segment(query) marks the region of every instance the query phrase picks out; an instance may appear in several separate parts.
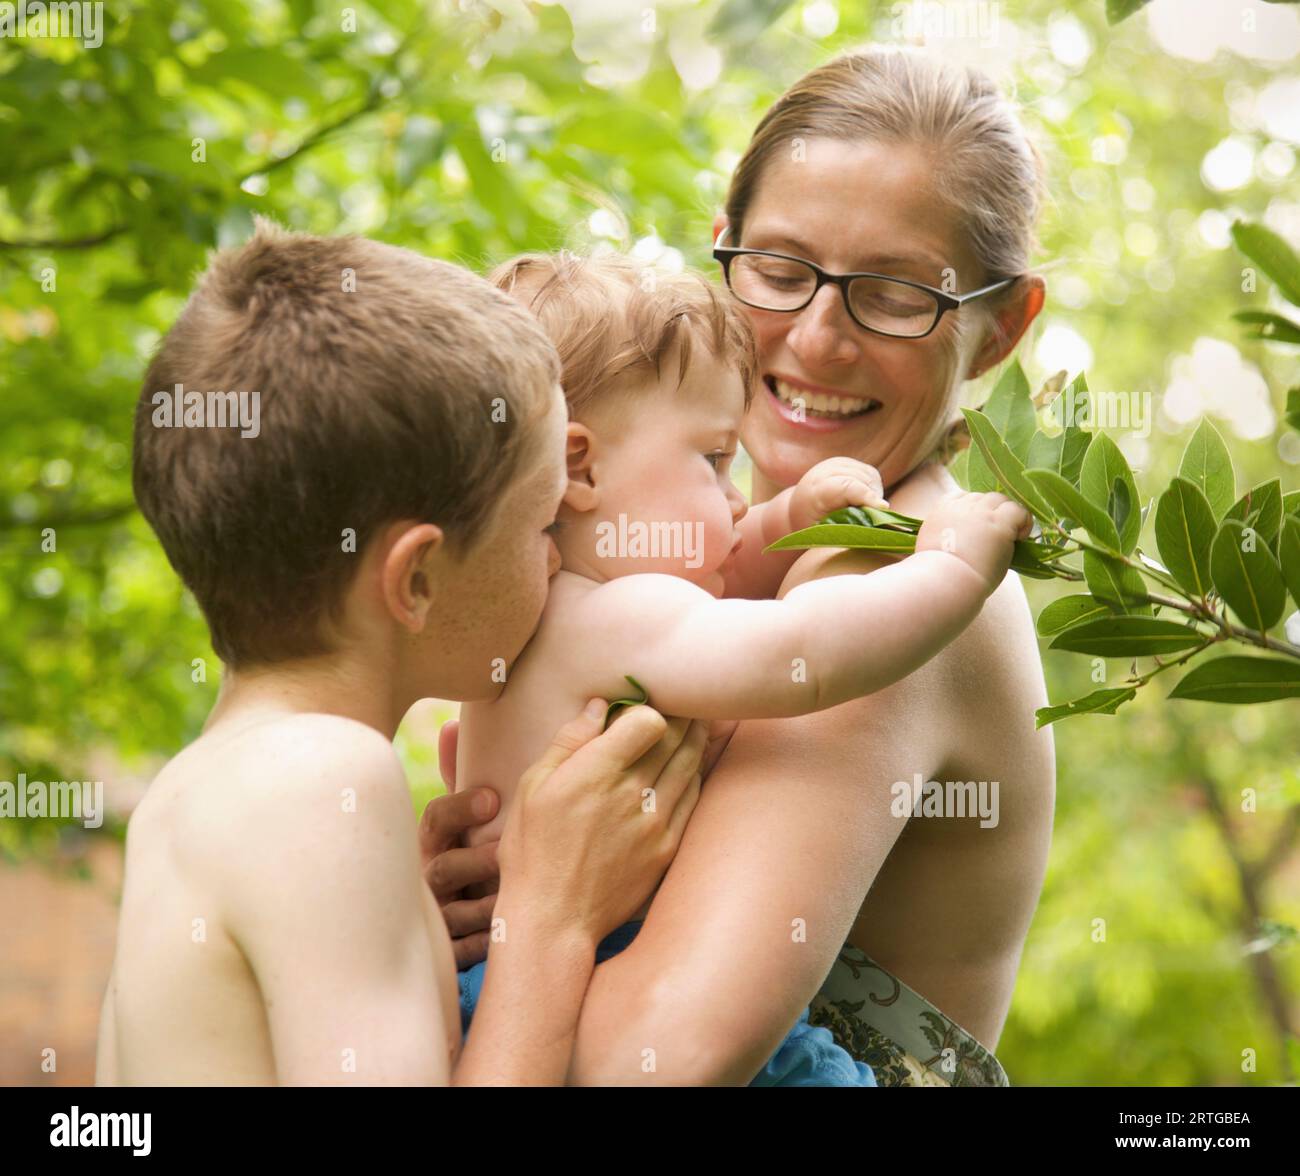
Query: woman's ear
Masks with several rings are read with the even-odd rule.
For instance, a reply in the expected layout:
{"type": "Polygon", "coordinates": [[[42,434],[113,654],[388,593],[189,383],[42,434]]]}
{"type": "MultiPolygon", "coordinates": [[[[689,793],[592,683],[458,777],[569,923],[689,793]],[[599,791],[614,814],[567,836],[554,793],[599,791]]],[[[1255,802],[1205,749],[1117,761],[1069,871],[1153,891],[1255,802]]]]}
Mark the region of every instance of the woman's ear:
{"type": "Polygon", "coordinates": [[[390,615],[412,634],[421,632],[435,604],[437,569],[445,550],[445,538],[442,529],[432,524],[397,523],[393,525],[382,539],[388,544],[381,569],[381,589],[385,605],[390,615]]]}
{"type": "MultiPolygon", "coordinates": [[[[729,222],[728,218],[725,213],[720,212],[714,217],[713,224],[713,234],[712,241],[716,242],[721,232],[728,226],[729,222]]],[[[733,241],[729,243],[734,246],[735,242],[733,241]]]]}
{"type": "Polygon", "coordinates": [[[1039,274],[1027,274],[1018,281],[995,312],[986,337],[971,362],[965,378],[973,379],[1002,361],[1015,347],[1043,308],[1045,297],[1045,282],[1039,274]]]}
{"type": "Polygon", "coordinates": [[[568,481],[563,500],[565,506],[579,513],[584,513],[595,509],[599,501],[599,493],[594,465],[599,442],[593,432],[586,426],[577,422],[570,422],[567,427],[566,454],[568,481]]]}

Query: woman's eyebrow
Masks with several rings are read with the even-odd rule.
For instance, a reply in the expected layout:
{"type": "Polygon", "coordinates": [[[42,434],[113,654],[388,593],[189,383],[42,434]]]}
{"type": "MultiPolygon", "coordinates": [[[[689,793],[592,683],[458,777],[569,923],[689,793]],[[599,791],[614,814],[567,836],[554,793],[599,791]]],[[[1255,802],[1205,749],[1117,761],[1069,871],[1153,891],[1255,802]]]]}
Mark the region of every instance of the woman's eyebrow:
{"type": "MultiPolygon", "coordinates": [[[[898,264],[913,264],[930,266],[936,269],[943,269],[942,265],[935,256],[923,253],[885,253],[864,255],[860,266],[855,266],[847,272],[861,272],[870,270],[874,267],[898,264]]],[[[765,239],[776,243],[768,248],[778,252],[789,252],[813,260],[812,255],[815,251],[805,242],[797,238],[784,234],[766,238],[759,234],[758,239],[765,239]]]]}

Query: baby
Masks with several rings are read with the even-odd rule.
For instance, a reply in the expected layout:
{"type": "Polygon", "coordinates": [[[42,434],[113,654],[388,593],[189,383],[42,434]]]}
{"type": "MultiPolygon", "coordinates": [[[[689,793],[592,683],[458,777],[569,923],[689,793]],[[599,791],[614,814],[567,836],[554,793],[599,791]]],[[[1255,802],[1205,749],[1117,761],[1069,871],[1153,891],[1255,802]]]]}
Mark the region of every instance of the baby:
{"type": "MultiPolygon", "coordinates": [[[[500,267],[489,279],[531,308],[557,347],[570,414],[567,437],[568,484],[551,532],[560,560],[539,627],[516,662],[497,666],[503,689],[497,699],[463,706],[456,786],[490,785],[502,794],[502,814],[473,833],[472,844],[499,838],[513,785],[560,723],[587,699],[636,696],[631,678],[663,713],[706,719],[782,718],[825,709],[886,687],[919,667],[966,628],[1007,573],[1015,539],[1028,535],[1031,519],[1018,505],[997,494],[955,494],[930,515],[917,536],[915,554],[871,574],[835,576],[801,584],[779,600],[761,599],[755,581],[776,582],[799,553],[771,553],[739,562],[740,522],[748,508],[729,476],[757,368],[752,335],[733,302],[699,275],[663,273],[617,256],[524,255],[500,267]]],[[[813,524],[832,510],[852,505],[886,506],[877,470],[841,457],[818,464],[793,487],[754,509],[746,530],[767,539],[813,524]]],[[[472,998],[473,974],[462,978],[462,996],[472,998]]]]}

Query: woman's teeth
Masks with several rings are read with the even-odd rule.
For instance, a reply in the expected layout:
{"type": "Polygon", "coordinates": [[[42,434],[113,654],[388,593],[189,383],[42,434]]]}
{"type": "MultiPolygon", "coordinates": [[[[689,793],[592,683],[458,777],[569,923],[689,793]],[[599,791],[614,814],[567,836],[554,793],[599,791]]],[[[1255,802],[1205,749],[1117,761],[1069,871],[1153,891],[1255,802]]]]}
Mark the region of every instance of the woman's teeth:
{"type": "Polygon", "coordinates": [[[879,401],[852,397],[842,397],[818,393],[791,385],[775,377],[768,377],[769,386],[780,401],[792,408],[803,407],[805,411],[827,417],[851,417],[863,414],[879,406],[879,401]]]}

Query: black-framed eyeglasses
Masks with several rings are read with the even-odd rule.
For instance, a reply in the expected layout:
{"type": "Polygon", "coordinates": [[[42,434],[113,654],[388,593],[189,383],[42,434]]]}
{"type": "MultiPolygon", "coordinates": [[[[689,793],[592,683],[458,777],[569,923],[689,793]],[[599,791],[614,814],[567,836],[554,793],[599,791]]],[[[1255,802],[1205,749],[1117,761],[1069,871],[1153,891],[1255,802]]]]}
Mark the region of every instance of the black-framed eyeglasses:
{"type": "Polygon", "coordinates": [[[805,259],[770,251],[724,246],[722,242],[729,231],[726,227],[716,240],[712,256],[721,263],[727,287],[740,302],[757,309],[794,313],[808,306],[824,284],[838,285],[846,310],[855,323],[871,332],[895,338],[922,338],[932,333],[945,313],[969,302],[1012,285],[1018,278],[1007,278],[968,293],[954,295],[923,284],[876,273],[831,274],[805,259]]]}

